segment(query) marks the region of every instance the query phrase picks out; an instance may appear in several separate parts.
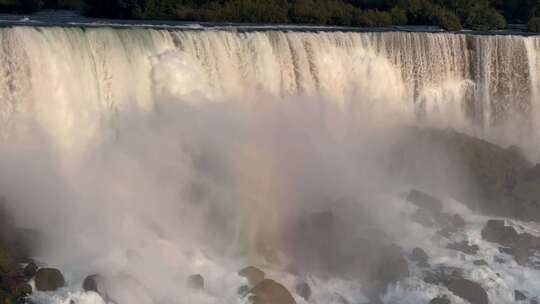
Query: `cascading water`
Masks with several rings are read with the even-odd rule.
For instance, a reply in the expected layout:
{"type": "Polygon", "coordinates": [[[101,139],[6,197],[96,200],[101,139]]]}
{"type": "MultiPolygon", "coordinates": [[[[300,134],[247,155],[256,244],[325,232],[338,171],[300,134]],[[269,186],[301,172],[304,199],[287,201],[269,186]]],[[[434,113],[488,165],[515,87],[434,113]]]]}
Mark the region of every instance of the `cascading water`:
{"type": "Polygon", "coordinates": [[[34,115],[53,133],[67,142],[75,140],[69,133],[73,128],[90,136],[110,127],[114,115],[127,106],[150,110],[154,107],[156,94],[190,99],[189,94],[198,93],[207,100],[258,102],[249,97],[261,92],[278,98],[297,95],[322,96],[344,108],[365,107],[395,111],[399,114],[450,126],[508,142],[523,139],[530,141],[531,134],[538,138],[539,105],[537,93],[540,85],[537,75],[539,38],[533,37],[505,36],[477,36],[419,33],[310,33],[273,31],[240,33],[224,31],[174,31],[143,29],[97,29],[16,27],[2,29],[1,75],[2,123],[4,127],[12,125],[18,115],[34,115]],[[512,131],[504,134],[509,127],[512,131]]]}
{"type": "MultiPolygon", "coordinates": [[[[22,222],[44,231],[48,238],[42,253],[43,260],[66,269],[70,286],[59,294],[37,294],[33,300],[44,303],[59,302],[102,303],[100,299],[79,290],[83,276],[96,272],[115,277],[128,275],[140,283],[119,284],[121,303],[239,303],[237,268],[260,261],[260,252],[275,248],[280,264],[294,263],[299,257],[281,256],[279,251],[295,252],[295,241],[287,238],[302,226],[296,222],[305,213],[335,206],[347,218],[342,233],[356,236],[358,218],[384,226],[387,233],[406,245],[429,240],[426,232],[402,222],[404,209],[385,190],[402,186],[380,169],[390,156],[402,125],[423,125],[454,128],[504,145],[519,144],[533,161],[540,157],[540,37],[394,32],[361,33],[347,32],[315,32],[131,29],[59,27],[7,27],[0,30],[0,192],[13,202],[12,208],[22,222]],[[194,293],[183,286],[185,277],[195,272],[205,275],[207,293],[194,293]],[[370,215],[351,213],[343,202],[351,199],[369,207],[370,215]]],[[[336,293],[359,304],[366,300],[354,279],[311,277],[317,304],[342,303],[336,293]]],[[[407,284],[419,287],[396,286],[385,297],[419,304],[442,290],[413,280],[407,284]]],[[[490,296],[505,304],[520,281],[486,280],[491,285],[490,296]]],[[[295,278],[281,269],[268,269],[287,286],[293,286],[295,278]]],[[[533,282],[539,274],[526,270],[523,276],[533,282]]],[[[493,278],[495,273],[473,272],[473,276],[493,278]]],[[[302,256],[306,265],[317,265],[317,260],[302,256]]],[[[500,272],[514,276],[515,269],[502,268],[500,272]]]]}

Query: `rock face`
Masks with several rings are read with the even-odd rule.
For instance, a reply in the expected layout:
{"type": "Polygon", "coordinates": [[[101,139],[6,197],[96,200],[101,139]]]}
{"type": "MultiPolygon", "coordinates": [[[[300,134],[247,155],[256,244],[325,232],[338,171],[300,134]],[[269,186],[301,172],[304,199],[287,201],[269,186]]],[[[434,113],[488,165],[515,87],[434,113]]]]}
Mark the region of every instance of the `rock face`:
{"type": "Polygon", "coordinates": [[[249,266],[242,269],[238,272],[239,276],[243,277],[247,280],[249,285],[254,286],[258,284],[260,282],[265,278],[265,273],[256,267],[252,266],[249,266]]]}
{"type": "Polygon", "coordinates": [[[265,279],[260,282],[253,288],[250,291],[250,301],[257,304],[296,304],[295,300],[287,289],[282,285],[272,280],[268,279],[265,279]]]}
{"type": "Polygon", "coordinates": [[[455,279],[450,281],[447,287],[453,293],[457,296],[462,298],[466,300],[472,304],[489,304],[488,296],[486,292],[481,285],[475,282],[465,279],[461,278],[459,279],[455,279]]]}
{"type": "Polygon", "coordinates": [[[104,277],[98,274],[94,274],[86,277],[83,282],[82,286],[84,291],[91,291],[99,294],[104,300],[108,300],[108,297],[106,285],[106,281],[104,277]]]}
{"type": "Polygon", "coordinates": [[[64,286],[65,286],[65,280],[62,274],[58,269],[52,268],[42,268],[37,271],[35,278],[36,289],[40,291],[53,291],[64,286]]]}
{"type": "Polygon", "coordinates": [[[409,128],[400,136],[402,142],[395,143],[400,147],[399,155],[392,157],[397,160],[389,165],[393,170],[405,178],[414,178],[417,184],[427,189],[445,184],[444,191],[446,196],[453,197],[466,204],[474,211],[487,214],[510,217],[525,220],[540,220],[540,180],[538,167],[529,162],[519,150],[513,147],[505,148],[486,141],[451,130],[445,130],[429,128],[409,128]],[[454,186],[444,182],[449,179],[457,181],[454,186]]]}

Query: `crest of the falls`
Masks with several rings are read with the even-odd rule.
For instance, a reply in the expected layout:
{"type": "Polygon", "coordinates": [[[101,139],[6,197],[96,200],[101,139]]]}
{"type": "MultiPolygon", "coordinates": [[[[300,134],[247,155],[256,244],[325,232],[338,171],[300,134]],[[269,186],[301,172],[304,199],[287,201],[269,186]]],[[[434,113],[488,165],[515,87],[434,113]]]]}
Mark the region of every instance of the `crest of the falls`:
{"type": "Polygon", "coordinates": [[[180,99],[187,102],[231,102],[250,105],[301,96],[320,99],[337,104],[345,111],[374,111],[385,114],[389,121],[398,117],[460,129],[507,144],[525,141],[526,146],[538,146],[540,123],[540,70],[540,39],[535,37],[507,36],[483,36],[431,33],[386,32],[382,33],[302,32],[265,31],[261,32],[207,31],[175,31],[148,29],[14,27],[0,29],[0,94],[1,98],[0,119],[4,135],[8,135],[21,119],[33,119],[65,147],[79,147],[93,136],[107,134],[114,135],[114,117],[128,110],[153,111],[162,103],[180,99]]]}

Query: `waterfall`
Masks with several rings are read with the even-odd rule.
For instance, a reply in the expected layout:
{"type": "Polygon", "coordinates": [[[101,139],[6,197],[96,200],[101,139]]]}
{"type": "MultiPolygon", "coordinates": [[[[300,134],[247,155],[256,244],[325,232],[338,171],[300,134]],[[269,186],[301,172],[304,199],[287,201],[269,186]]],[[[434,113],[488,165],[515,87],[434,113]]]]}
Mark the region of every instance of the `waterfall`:
{"type": "Polygon", "coordinates": [[[343,108],[366,108],[392,112],[419,120],[456,128],[509,144],[516,140],[536,138],[540,119],[538,94],[540,83],[538,72],[540,39],[536,37],[463,35],[459,34],[386,32],[380,33],[308,32],[290,32],[272,31],[254,32],[136,29],[35,27],[14,27],[0,29],[0,121],[4,134],[16,125],[18,117],[33,117],[50,132],[68,145],[77,145],[77,141],[108,129],[115,115],[128,107],[150,112],[156,105],[156,95],[191,100],[194,93],[207,100],[229,102],[243,101],[260,102],[256,94],[264,94],[279,99],[297,95],[321,98],[338,104],[343,108]],[[73,137],[72,130],[77,130],[77,139],[73,137]]]}

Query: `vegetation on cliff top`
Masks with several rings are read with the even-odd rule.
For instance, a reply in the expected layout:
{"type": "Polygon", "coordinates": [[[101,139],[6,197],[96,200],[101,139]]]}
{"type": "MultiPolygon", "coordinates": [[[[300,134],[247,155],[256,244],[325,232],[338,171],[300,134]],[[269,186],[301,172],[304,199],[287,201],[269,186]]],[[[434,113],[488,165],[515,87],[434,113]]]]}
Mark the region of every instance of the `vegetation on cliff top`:
{"type": "Polygon", "coordinates": [[[540,0],[0,0],[0,12],[10,12],[29,13],[45,8],[83,9],[86,14],[92,17],[142,19],[168,19],[198,21],[214,21],[264,23],[287,23],[369,27],[395,25],[436,25],[448,30],[457,31],[463,27],[476,30],[491,30],[504,29],[508,23],[525,23],[531,20],[530,31],[538,28],[536,18],[540,17],[540,0]]]}

